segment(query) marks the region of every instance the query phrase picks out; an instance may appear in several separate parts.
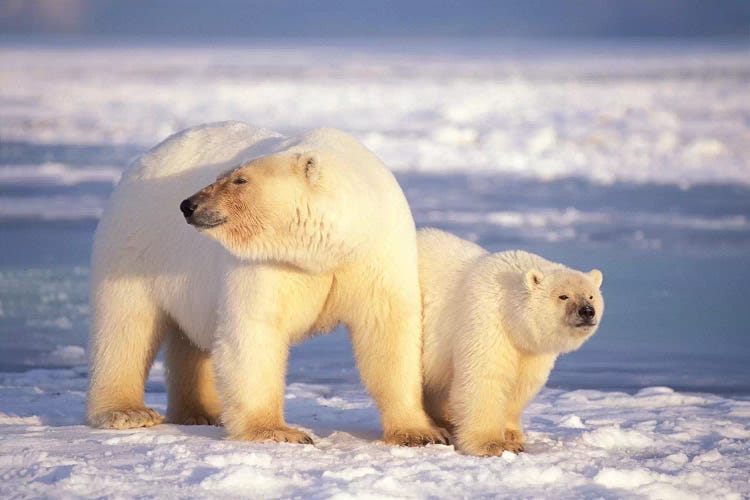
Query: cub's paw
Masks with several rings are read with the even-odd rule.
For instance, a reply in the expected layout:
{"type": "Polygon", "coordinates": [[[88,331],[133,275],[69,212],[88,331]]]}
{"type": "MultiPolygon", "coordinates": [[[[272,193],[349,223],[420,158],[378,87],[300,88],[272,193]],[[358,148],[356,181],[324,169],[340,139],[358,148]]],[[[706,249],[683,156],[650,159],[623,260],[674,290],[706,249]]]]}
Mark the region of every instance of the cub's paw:
{"type": "Polygon", "coordinates": [[[502,455],[504,451],[509,451],[517,454],[523,451],[523,447],[520,443],[501,440],[494,440],[472,445],[465,445],[461,451],[467,454],[479,456],[498,456],[502,455]]]}
{"type": "Polygon", "coordinates": [[[197,414],[189,414],[185,415],[169,416],[167,420],[169,423],[179,425],[200,425],[221,426],[221,420],[219,415],[197,414]]]}
{"type": "Polygon", "coordinates": [[[449,434],[444,429],[437,427],[429,427],[422,429],[394,430],[385,432],[383,441],[387,444],[402,446],[411,446],[409,447],[424,446],[430,444],[449,444],[449,434]]]}
{"type": "Polygon", "coordinates": [[[165,417],[160,414],[152,408],[141,408],[137,409],[131,409],[117,410],[99,413],[87,418],[87,422],[91,427],[106,429],[126,429],[155,426],[164,422],[165,417]]]}
{"type": "Polygon", "coordinates": [[[313,439],[305,432],[289,427],[284,426],[275,428],[252,428],[245,431],[238,435],[232,436],[229,439],[255,442],[284,442],[296,444],[301,444],[314,445],[313,439]]]}

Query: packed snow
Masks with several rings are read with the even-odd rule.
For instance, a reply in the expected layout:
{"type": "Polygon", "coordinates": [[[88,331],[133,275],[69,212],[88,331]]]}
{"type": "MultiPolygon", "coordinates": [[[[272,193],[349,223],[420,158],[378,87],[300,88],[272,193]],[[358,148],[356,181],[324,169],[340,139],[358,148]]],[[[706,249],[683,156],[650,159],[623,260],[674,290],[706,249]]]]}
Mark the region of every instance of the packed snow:
{"type": "MultiPolygon", "coordinates": [[[[4,44],[0,52],[0,497],[336,497],[748,498],[750,492],[750,392],[747,296],[750,271],[750,48],[746,43],[520,44],[495,40],[410,40],[370,44],[360,41],[222,46],[4,44]],[[229,442],[220,427],[163,425],[148,429],[105,431],[83,427],[86,374],[88,258],[93,230],[114,184],[131,159],[171,133],[199,122],[238,119],[288,133],[319,126],[333,126],[351,131],[395,170],[419,226],[439,226],[493,249],[526,248],[575,267],[604,269],[607,310],[601,330],[578,352],[561,357],[548,385],[524,413],[529,442],[525,453],[494,458],[466,457],[447,445],[400,449],[382,444],[377,410],[360,384],[344,331],[309,341],[293,349],[288,372],[287,421],[313,434],[316,446],[229,442]]],[[[166,406],[163,366],[158,360],[147,385],[146,402],[163,412],[166,406]]]]}
{"type": "MultiPolygon", "coordinates": [[[[525,419],[528,436],[527,452],[517,456],[507,452],[495,459],[459,455],[452,446],[435,445],[424,448],[390,447],[379,442],[378,412],[359,384],[290,383],[286,394],[287,420],[313,434],[316,446],[229,442],[220,427],[163,425],[152,428],[121,431],[95,430],[82,426],[86,372],[82,369],[42,370],[0,375],[0,491],[2,498],[59,496],[114,497],[154,496],[168,498],[231,496],[324,498],[381,497],[445,497],[606,498],[638,496],[653,498],[742,498],[750,494],[748,441],[750,437],[750,403],[709,395],[683,395],[665,387],[646,388],[632,395],[620,392],[544,390],[529,407],[525,419]]],[[[157,365],[148,384],[147,403],[164,412],[166,403],[162,365],[157,365]]]]}

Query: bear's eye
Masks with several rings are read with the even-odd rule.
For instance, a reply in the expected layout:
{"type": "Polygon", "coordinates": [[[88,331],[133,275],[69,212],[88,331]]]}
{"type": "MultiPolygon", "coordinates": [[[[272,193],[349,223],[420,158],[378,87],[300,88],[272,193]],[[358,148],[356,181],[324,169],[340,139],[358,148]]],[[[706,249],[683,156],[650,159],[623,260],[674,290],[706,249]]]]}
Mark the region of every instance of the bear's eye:
{"type": "Polygon", "coordinates": [[[569,297],[566,295],[560,295],[559,298],[561,300],[567,300],[569,297]]]}
{"type": "Polygon", "coordinates": [[[589,296],[589,300],[593,300],[593,296],[589,296]]]}
{"type": "Polygon", "coordinates": [[[233,180],[233,184],[244,184],[248,181],[247,180],[241,177],[239,177],[233,180]]]}

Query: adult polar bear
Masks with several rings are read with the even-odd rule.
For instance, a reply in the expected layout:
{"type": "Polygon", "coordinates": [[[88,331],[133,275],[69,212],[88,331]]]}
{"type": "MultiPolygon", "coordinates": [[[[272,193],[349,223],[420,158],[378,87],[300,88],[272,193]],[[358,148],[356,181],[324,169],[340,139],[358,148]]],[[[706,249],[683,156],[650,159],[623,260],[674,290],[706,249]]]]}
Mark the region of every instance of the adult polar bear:
{"type": "Polygon", "coordinates": [[[172,136],[139,159],[124,174],[96,231],[92,261],[92,323],[87,421],[94,427],[128,428],[161,424],[162,416],[143,405],[144,383],[155,355],[165,338],[170,422],[183,424],[217,422],[219,415],[231,439],[312,443],[305,433],[287,426],[282,415],[288,347],[318,332],[330,331],[340,322],[348,326],[362,380],[380,408],[385,441],[406,446],[445,441],[422,407],[420,360],[421,301],[418,282],[415,227],[407,202],[394,177],[371,152],[346,133],[329,129],[314,130],[294,139],[236,121],[195,127],[172,136]],[[184,197],[202,188],[200,192],[180,204],[184,197]]]}

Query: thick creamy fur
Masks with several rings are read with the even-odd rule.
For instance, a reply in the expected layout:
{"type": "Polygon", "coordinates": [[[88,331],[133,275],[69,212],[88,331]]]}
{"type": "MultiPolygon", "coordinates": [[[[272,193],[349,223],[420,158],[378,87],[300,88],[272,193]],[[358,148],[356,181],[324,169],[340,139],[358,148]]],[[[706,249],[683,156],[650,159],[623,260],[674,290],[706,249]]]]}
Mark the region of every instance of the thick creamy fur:
{"type": "Polygon", "coordinates": [[[91,426],[125,428],[158,424],[163,418],[143,404],[144,383],[156,352],[166,338],[170,420],[179,424],[223,422],[231,439],[312,442],[307,435],[286,425],[283,413],[286,362],[290,345],[344,323],[349,329],[362,379],[379,406],[386,441],[401,444],[422,444],[445,439],[422,409],[420,361],[420,303],[414,223],[406,200],[394,177],[370,151],[344,132],[320,128],[293,139],[238,122],[198,126],[172,136],[136,161],[123,176],[97,229],[92,260],[92,329],[90,343],[91,366],[87,418],[91,426]],[[182,200],[196,192],[199,219],[218,224],[197,229],[188,225],[178,209],[182,200]]]}
{"type": "Polygon", "coordinates": [[[603,277],[598,270],[582,273],[521,250],[491,254],[475,244],[435,229],[418,231],[419,272],[423,301],[424,352],[423,359],[425,407],[436,422],[452,430],[456,447],[465,453],[477,455],[499,455],[505,450],[521,452],[524,439],[521,422],[522,411],[545,383],[558,355],[578,348],[597,328],[604,306],[599,288],[603,277]],[[596,311],[592,325],[580,326],[579,307],[589,303],[596,311]]]}

